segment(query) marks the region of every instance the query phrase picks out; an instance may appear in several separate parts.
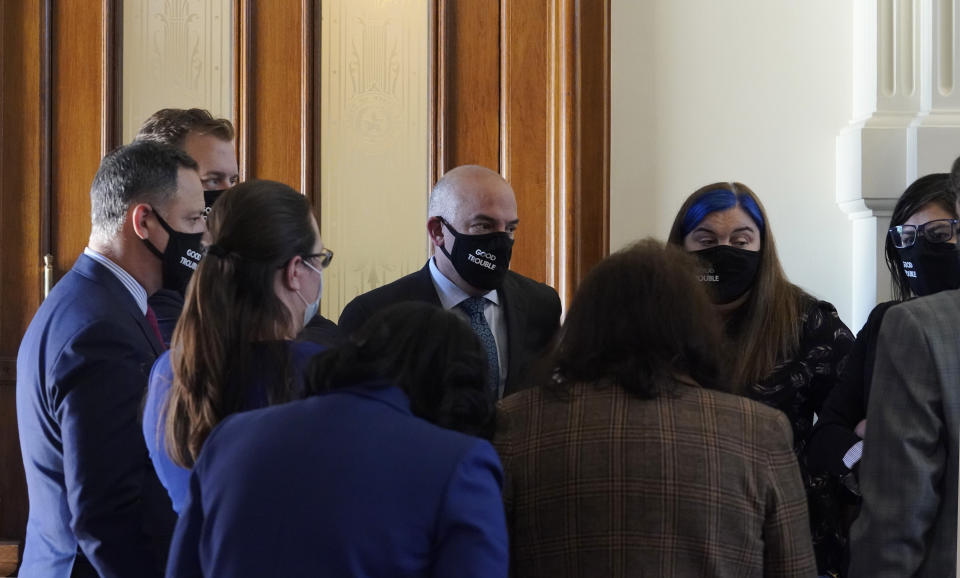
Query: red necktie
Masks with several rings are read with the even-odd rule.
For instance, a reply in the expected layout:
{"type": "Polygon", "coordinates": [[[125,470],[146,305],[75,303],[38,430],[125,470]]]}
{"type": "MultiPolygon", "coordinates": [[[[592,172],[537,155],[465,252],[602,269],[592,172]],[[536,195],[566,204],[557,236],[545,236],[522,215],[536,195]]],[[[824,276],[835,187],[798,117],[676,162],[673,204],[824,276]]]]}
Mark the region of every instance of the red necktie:
{"type": "Polygon", "coordinates": [[[161,332],[160,331],[157,318],[153,310],[148,306],[146,314],[146,318],[148,322],[154,331],[157,338],[165,350],[166,348],[165,343],[161,332]]]}

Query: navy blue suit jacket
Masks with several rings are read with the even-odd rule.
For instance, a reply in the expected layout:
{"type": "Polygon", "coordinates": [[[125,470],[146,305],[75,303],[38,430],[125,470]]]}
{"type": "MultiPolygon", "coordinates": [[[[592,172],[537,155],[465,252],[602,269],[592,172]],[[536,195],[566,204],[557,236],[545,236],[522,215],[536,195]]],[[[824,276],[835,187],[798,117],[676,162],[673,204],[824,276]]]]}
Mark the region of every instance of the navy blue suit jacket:
{"type": "Polygon", "coordinates": [[[175,521],[170,501],[154,473],[140,429],[139,410],[152,364],[163,348],[130,293],[107,268],[82,254],[71,270],[57,283],[34,317],[22,341],[17,361],[17,416],[30,505],[25,548],[20,576],[69,577],[79,546],[101,577],[162,576],[165,554],[175,521]]]}
{"type": "Polygon", "coordinates": [[[153,310],[157,318],[158,327],[163,338],[165,346],[169,347],[172,340],[172,335],[180,315],[184,307],[184,296],[176,291],[168,289],[161,289],[149,297],[148,302],[149,307],[153,310]]]}
{"type": "MultiPolygon", "coordinates": [[[[561,304],[558,294],[553,288],[508,270],[498,294],[503,303],[507,327],[508,372],[504,388],[504,397],[531,385],[525,381],[528,371],[547,349],[560,326],[561,304]]],[[[393,282],[360,295],[347,304],[341,314],[338,324],[343,335],[349,336],[362,326],[374,313],[396,303],[415,301],[425,302],[441,306],[427,263],[424,267],[393,282]]]]}
{"type": "Polygon", "coordinates": [[[233,415],[222,422],[208,438],[191,475],[189,495],[174,536],[167,573],[168,577],[221,576],[239,577],[280,576],[287,578],[311,576],[380,578],[421,577],[499,578],[508,576],[508,553],[505,516],[501,495],[502,471],[497,455],[489,442],[436,426],[411,414],[407,397],[396,386],[370,386],[345,389],[278,406],[233,415]]]}

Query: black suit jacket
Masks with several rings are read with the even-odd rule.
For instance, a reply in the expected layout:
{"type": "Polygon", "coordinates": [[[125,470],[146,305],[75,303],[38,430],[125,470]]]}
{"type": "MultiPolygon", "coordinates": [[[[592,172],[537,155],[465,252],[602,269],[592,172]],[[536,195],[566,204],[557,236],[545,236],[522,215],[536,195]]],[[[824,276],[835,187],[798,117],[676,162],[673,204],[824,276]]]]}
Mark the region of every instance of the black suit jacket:
{"type": "MultiPolygon", "coordinates": [[[[503,303],[507,327],[508,370],[504,388],[504,397],[522,389],[527,385],[523,382],[526,372],[546,349],[559,327],[561,308],[559,297],[553,288],[508,270],[498,295],[503,303]]],[[[441,306],[427,263],[422,269],[381,287],[358,296],[348,303],[340,316],[338,325],[344,335],[349,336],[362,326],[374,313],[390,305],[403,302],[416,301],[426,302],[441,306]]]]}

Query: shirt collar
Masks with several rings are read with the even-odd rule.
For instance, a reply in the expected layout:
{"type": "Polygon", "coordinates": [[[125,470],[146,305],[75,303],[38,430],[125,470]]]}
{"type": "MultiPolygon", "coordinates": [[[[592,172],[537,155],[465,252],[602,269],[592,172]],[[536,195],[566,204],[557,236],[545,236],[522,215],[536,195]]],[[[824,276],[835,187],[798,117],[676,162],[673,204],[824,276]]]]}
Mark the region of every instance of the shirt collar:
{"type": "MultiPolygon", "coordinates": [[[[444,275],[435,264],[435,258],[431,257],[429,261],[429,269],[432,280],[443,308],[448,310],[453,308],[471,296],[464,291],[444,275]]],[[[496,288],[483,295],[484,298],[496,305],[500,305],[496,288]]]]}
{"type": "Polygon", "coordinates": [[[145,289],[136,279],[120,266],[102,254],[88,247],[84,248],[84,254],[107,268],[125,287],[134,299],[143,314],[146,315],[148,303],[148,297],[145,289]]]}

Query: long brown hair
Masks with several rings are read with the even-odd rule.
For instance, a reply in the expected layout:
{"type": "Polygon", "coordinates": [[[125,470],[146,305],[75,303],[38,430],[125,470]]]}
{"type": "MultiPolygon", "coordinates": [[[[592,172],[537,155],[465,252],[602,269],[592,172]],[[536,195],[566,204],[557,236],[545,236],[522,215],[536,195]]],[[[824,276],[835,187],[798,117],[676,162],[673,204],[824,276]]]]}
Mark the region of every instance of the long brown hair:
{"type": "MultiPolygon", "coordinates": [[[[227,416],[245,408],[249,398],[247,379],[256,362],[252,353],[256,341],[268,349],[281,369],[288,366],[284,342],[293,324],[289,311],[277,295],[274,286],[277,271],[293,258],[311,253],[316,241],[311,207],[307,199],[289,187],[278,182],[253,180],[238,185],[224,193],[215,203],[208,225],[213,244],[193,275],[187,290],[185,305],[173,335],[170,354],[173,380],[164,411],[166,449],[172,460],[180,466],[191,467],[211,429],[227,416]]],[[[265,384],[268,403],[279,403],[293,398],[291,381],[284,371],[265,384]]]]}
{"type": "Polygon", "coordinates": [[[746,301],[736,315],[738,323],[727,326],[727,359],[731,360],[730,374],[732,388],[741,394],[749,387],[760,382],[774,370],[779,360],[791,357],[799,346],[804,300],[809,298],[803,290],[789,282],[784,273],[776,251],[776,246],[763,205],[752,191],[744,184],[737,182],[728,183],[718,182],[700,188],[688,198],[678,212],[667,242],[683,248],[685,229],[691,229],[691,220],[701,221],[708,213],[733,207],[717,207],[713,210],[702,211],[704,196],[719,190],[731,191],[737,200],[733,206],[754,205],[744,208],[757,223],[761,234],[760,262],[755,282],[746,301]]]}

